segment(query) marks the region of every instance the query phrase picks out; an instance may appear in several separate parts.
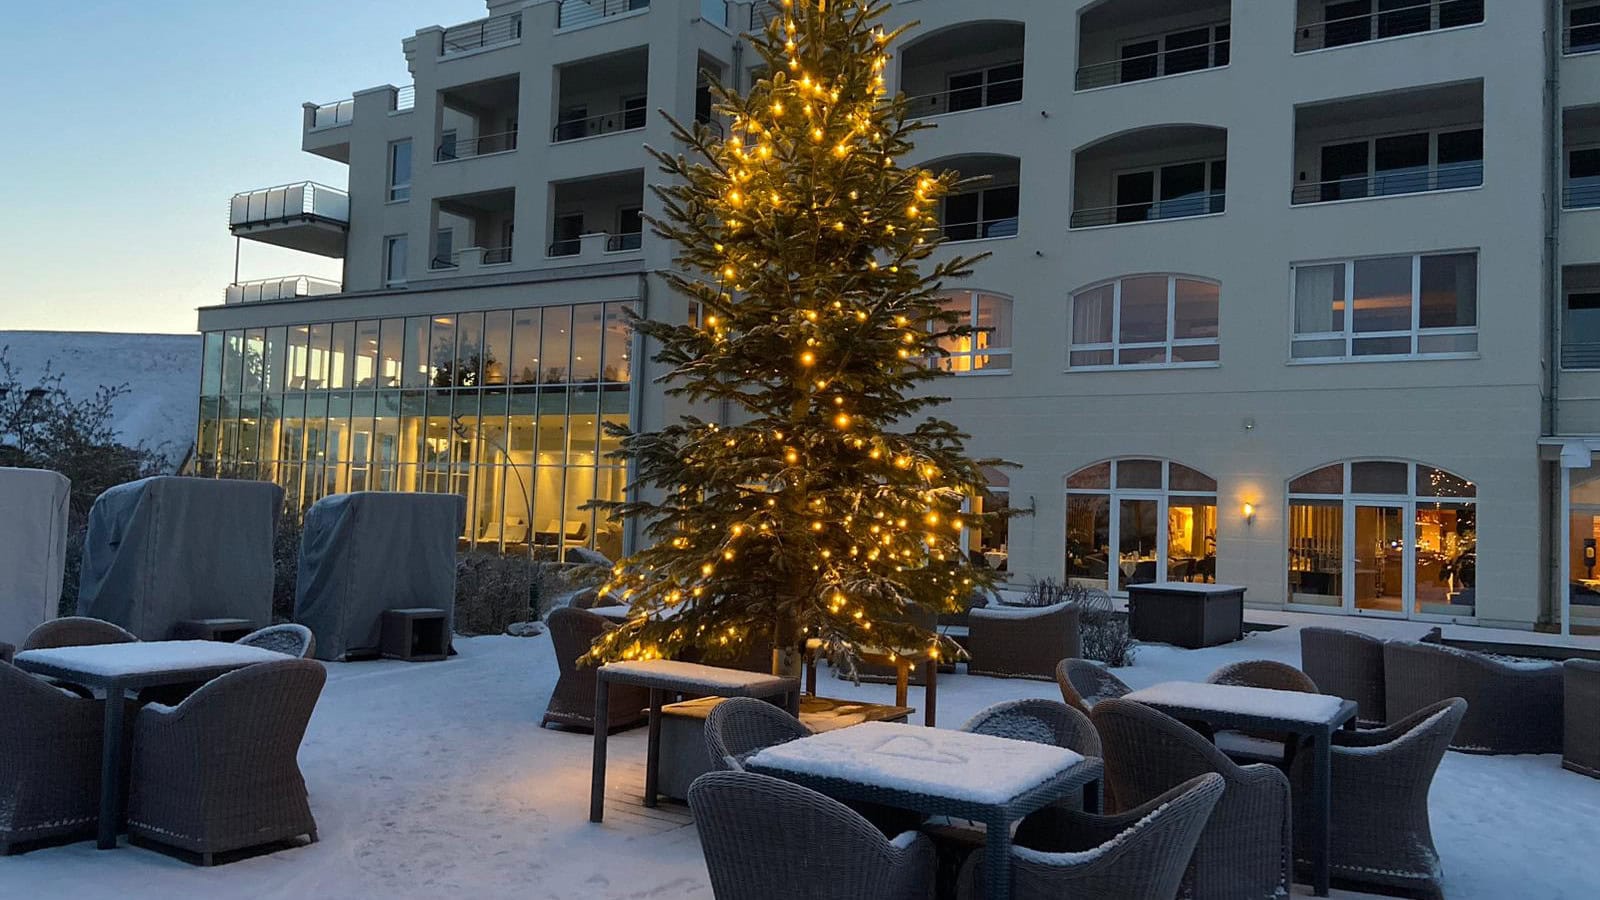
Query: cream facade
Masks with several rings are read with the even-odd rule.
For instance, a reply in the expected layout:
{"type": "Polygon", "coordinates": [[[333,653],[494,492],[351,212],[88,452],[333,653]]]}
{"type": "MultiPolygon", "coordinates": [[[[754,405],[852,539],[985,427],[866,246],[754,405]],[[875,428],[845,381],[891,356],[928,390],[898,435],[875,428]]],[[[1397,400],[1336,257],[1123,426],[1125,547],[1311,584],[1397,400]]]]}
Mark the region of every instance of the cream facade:
{"type": "MultiPolygon", "coordinates": [[[[971,536],[973,555],[1021,583],[1052,575],[1122,590],[1147,580],[1209,580],[1246,585],[1252,605],[1550,629],[1600,624],[1600,588],[1583,543],[1600,537],[1600,479],[1590,489],[1590,451],[1600,440],[1600,4],[1448,0],[1201,4],[1163,0],[901,0],[890,22],[920,21],[901,43],[889,77],[928,123],[913,161],[991,177],[942,210],[950,252],[993,254],[949,299],[985,331],[943,363],[959,374],[937,386],[975,451],[1022,464],[996,480],[1010,506],[1033,511],[1000,534],[971,536]]],[[[610,317],[626,302],[655,318],[690,315],[654,274],[671,265],[671,249],[639,226],[638,212],[658,209],[643,144],[672,145],[658,110],[709,119],[700,70],[744,87],[759,59],[737,36],[767,16],[766,5],[674,0],[490,3],[486,21],[420,31],[403,43],[416,83],[304,108],[304,149],[350,163],[348,193],[293,190],[235,198],[234,233],[345,259],[342,286],[281,280],[232,288],[232,303],[200,311],[209,354],[199,444],[204,465],[297,482],[301,499],[362,486],[468,492],[474,512],[462,540],[515,551],[582,545],[615,554],[638,539],[573,503],[626,490],[591,422],[607,419],[649,429],[679,414],[654,382],[647,352],[610,317]],[[570,320],[574,340],[530,344],[529,311],[538,311],[542,335],[570,320]],[[317,404],[338,412],[308,431],[317,404]],[[596,342],[576,327],[597,320],[596,342]]]]}

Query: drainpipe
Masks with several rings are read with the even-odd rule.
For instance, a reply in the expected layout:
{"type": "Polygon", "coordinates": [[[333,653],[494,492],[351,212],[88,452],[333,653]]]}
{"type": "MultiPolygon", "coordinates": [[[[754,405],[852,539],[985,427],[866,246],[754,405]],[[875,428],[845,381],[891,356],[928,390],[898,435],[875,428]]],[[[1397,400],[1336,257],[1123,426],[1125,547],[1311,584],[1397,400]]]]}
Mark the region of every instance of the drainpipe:
{"type": "MultiPolygon", "coordinates": [[[[1562,50],[1562,20],[1563,0],[1547,0],[1545,68],[1545,139],[1546,147],[1545,184],[1544,273],[1546,294],[1548,298],[1546,340],[1548,384],[1543,413],[1545,435],[1561,435],[1559,398],[1560,380],[1560,331],[1563,319],[1563,306],[1560,252],[1562,131],[1559,73],[1562,50]]],[[[1557,527],[1547,531],[1546,581],[1560,599],[1552,604],[1563,634],[1569,633],[1569,588],[1565,577],[1570,525],[1568,511],[1570,473],[1564,461],[1559,464],[1559,478],[1548,478],[1546,511],[1558,517],[1557,527]]]]}
{"type": "MultiPolygon", "coordinates": [[[[638,430],[642,420],[644,402],[645,368],[648,361],[645,351],[646,338],[641,332],[634,330],[630,344],[632,359],[629,401],[629,428],[638,430]]],[[[642,318],[649,318],[649,273],[639,274],[638,296],[636,313],[642,318]]],[[[636,552],[640,528],[636,518],[629,518],[625,523],[623,556],[636,552]]],[[[638,501],[638,486],[630,476],[625,487],[625,499],[630,503],[638,501]]]]}

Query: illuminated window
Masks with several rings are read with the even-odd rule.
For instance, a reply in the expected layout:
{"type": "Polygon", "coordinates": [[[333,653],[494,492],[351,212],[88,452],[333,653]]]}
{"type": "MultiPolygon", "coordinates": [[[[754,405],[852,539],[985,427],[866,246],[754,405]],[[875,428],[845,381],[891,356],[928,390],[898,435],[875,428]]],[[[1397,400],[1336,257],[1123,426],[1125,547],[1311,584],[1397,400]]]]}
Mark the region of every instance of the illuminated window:
{"type": "Polygon", "coordinates": [[[1072,296],[1069,368],[1080,369],[1162,366],[1213,365],[1219,361],[1219,319],[1220,285],[1215,282],[1182,276],[1146,275],[1127,277],[1086,288],[1072,296]]]}
{"type": "Polygon", "coordinates": [[[993,374],[1010,372],[1011,366],[1012,326],[1012,302],[1009,297],[982,291],[964,291],[946,295],[943,302],[946,309],[960,316],[959,328],[971,329],[967,333],[939,338],[939,345],[947,354],[934,360],[934,364],[951,373],[966,374],[980,371],[993,374]]]}
{"type": "Polygon", "coordinates": [[[1084,467],[1066,478],[1066,576],[1069,581],[1121,594],[1131,585],[1170,582],[1216,582],[1217,484],[1213,478],[1182,464],[1153,459],[1123,458],[1084,467]]]}
{"type": "Polygon", "coordinates": [[[1294,331],[1291,356],[1295,359],[1329,359],[1373,357],[1407,357],[1476,353],[1478,346],[1476,319],[1478,270],[1476,251],[1444,254],[1418,254],[1292,265],[1294,331]]]}

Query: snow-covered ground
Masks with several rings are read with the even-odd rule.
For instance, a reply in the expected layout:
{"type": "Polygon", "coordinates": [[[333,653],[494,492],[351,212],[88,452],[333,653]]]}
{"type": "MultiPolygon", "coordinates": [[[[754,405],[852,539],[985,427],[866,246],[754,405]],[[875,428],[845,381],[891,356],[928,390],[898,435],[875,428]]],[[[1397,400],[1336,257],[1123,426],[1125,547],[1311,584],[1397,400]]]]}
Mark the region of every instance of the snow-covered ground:
{"type": "Polygon", "coordinates": [[[166,455],[175,466],[194,441],[198,407],[201,354],[200,335],[79,332],[0,331],[0,346],[26,386],[32,386],[49,365],[64,376],[62,386],[75,399],[89,398],[101,387],[128,386],[127,392],[116,402],[112,421],[124,444],[143,445],[166,455]]]}
{"type": "MultiPolygon", "coordinates": [[[[587,822],[591,738],[538,727],[557,673],[549,638],[490,637],[458,640],[459,656],[447,662],[411,665],[389,661],[334,665],[301,754],[322,842],[205,870],[140,847],[98,852],[91,841],[0,859],[0,898],[356,897],[585,898],[711,898],[696,834],[684,808],[666,804],[653,811],[638,805],[645,737],[642,728],[612,736],[607,819],[601,826],[587,822]]],[[[1592,898],[1600,894],[1600,782],[1562,770],[1557,756],[1472,756],[1449,753],[1432,787],[1433,826],[1451,898],[1592,898]]],[[[1242,642],[1198,652],[1149,645],[1121,676],[1136,688],[1171,679],[1199,679],[1226,662],[1254,658],[1299,661],[1297,626],[1322,618],[1251,610],[1250,621],[1287,624],[1282,630],[1253,633],[1242,642]]],[[[1026,696],[1059,697],[1052,683],[948,675],[940,680],[939,722],[953,728],[990,703],[1026,696]]],[[[821,684],[830,696],[888,701],[892,685],[849,685],[823,673],[821,684]]],[[[1361,621],[1349,624],[1404,638],[1422,634],[1425,625],[1361,621]]]]}

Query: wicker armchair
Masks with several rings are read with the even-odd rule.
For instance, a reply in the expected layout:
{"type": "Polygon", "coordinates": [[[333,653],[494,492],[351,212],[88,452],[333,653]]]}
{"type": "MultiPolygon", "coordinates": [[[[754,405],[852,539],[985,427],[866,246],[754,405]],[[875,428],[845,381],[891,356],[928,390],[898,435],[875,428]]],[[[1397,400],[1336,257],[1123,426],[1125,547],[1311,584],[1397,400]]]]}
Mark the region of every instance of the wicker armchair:
{"type": "MultiPolygon", "coordinates": [[[[1212,810],[1224,792],[1224,779],[1217,774],[1203,774],[1191,779],[1134,810],[1109,817],[1053,808],[1036,813],[1019,829],[1012,853],[1012,897],[1018,900],[1057,900],[1066,896],[1108,900],[1166,900],[1175,896],[1212,810]]],[[[969,857],[958,884],[957,897],[963,900],[982,898],[980,875],[983,855],[981,851],[969,857]]]]}
{"type": "Polygon", "coordinates": [[[127,818],[128,835],[199,854],[203,865],[212,865],[214,855],[306,835],[313,842],[318,838],[297,756],[307,725],[327,677],[323,665],[313,660],[287,659],[248,666],[211,680],[176,707],[150,705],[139,714],[135,727],[127,818]]]}
{"type": "MultiPolygon", "coordinates": [[[[1384,728],[1366,731],[1335,731],[1331,759],[1332,770],[1331,867],[1334,877],[1406,889],[1412,893],[1439,894],[1441,869],[1429,826],[1428,795],[1434,774],[1467,708],[1467,702],[1456,697],[1430,706],[1384,728]]],[[[1311,777],[1309,756],[1299,758],[1290,777],[1295,787],[1296,835],[1307,835],[1312,811],[1302,799],[1309,796],[1311,777]]],[[[1297,864],[1309,868],[1311,856],[1308,847],[1296,846],[1297,864]]]]}
{"type": "Polygon", "coordinates": [[[1320,687],[1321,692],[1351,700],[1358,704],[1358,722],[1380,724],[1388,720],[1385,705],[1384,640],[1359,632],[1315,626],[1301,628],[1300,633],[1302,670],[1320,687]]]}
{"type": "Polygon", "coordinates": [[[1464,752],[1493,754],[1560,753],[1563,741],[1563,678],[1561,664],[1510,661],[1445,646],[1393,640],[1385,644],[1386,711],[1391,720],[1403,717],[1443,700],[1460,696],[1469,706],[1450,747],[1464,752]]]}
{"type": "MultiPolygon", "coordinates": [[[[569,607],[558,607],[550,612],[547,621],[559,670],[559,678],[541,722],[541,726],[554,724],[592,731],[595,727],[594,710],[598,680],[593,667],[578,667],[578,659],[588,652],[594,641],[614,626],[602,617],[588,611],[569,607]]],[[[644,687],[611,685],[609,697],[609,721],[605,725],[608,731],[637,724],[645,718],[649,702],[649,691],[644,687]]]]}
{"type": "Polygon", "coordinates": [[[707,751],[715,769],[743,771],[742,761],[759,750],[811,735],[812,730],[782,709],[763,700],[752,698],[728,698],[717,704],[707,717],[704,732],[707,751]]]}
{"type": "Polygon", "coordinates": [[[1082,657],[1079,626],[1080,608],[1075,604],[1063,603],[1048,607],[1010,607],[997,605],[973,609],[969,611],[968,674],[1048,680],[1054,676],[1056,666],[1062,659],[1082,657]]]}
{"type": "Polygon", "coordinates": [[[315,639],[309,628],[298,624],[280,624],[259,629],[237,640],[237,644],[252,646],[280,653],[297,658],[310,658],[314,655],[315,639]]]}
{"type": "Polygon", "coordinates": [[[1088,716],[1094,705],[1102,700],[1122,697],[1131,692],[1130,687],[1100,664],[1084,659],[1064,659],[1059,662],[1055,670],[1055,678],[1065,702],[1088,716]]]}
{"type": "Polygon", "coordinates": [[[981,711],[960,727],[964,731],[1052,745],[1069,749],[1083,756],[1103,757],[1100,739],[1088,717],[1070,706],[1049,699],[1024,699],[999,703],[981,711]]]}
{"type": "MultiPolygon", "coordinates": [[[[898,676],[897,668],[893,665],[860,661],[856,668],[856,676],[861,682],[874,683],[896,683],[898,676]]],[[[919,605],[908,607],[900,619],[930,633],[937,631],[939,616],[933,609],[919,605]]],[[[908,683],[912,685],[925,686],[926,681],[923,666],[914,664],[909,672],[908,683]]],[[[835,668],[835,676],[844,681],[851,677],[847,670],[840,668],[835,668]]]]}
{"type": "Polygon", "coordinates": [[[1135,808],[1198,775],[1213,771],[1223,777],[1227,786],[1199,840],[1187,881],[1196,900],[1245,900],[1251,898],[1276,898],[1289,892],[1292,820],[1290,784],[1282,770],[1266,765],[1239,766],[1192,729],[1158,711],[1132,701],[1111,698],[1096,704],[1091,716],[1104,745],[1107,780],[1122,809],[1135,808]]]}
{"type": "MultiPolygon", "coordinates": [[[[1225,665],[1207,677],[1209,683],[1305,693],[1319,693],[1317,686],[1305,673],[1287,664],[1271,660],[1249,660],[1225,665]]],[[[1223,730],[1212,735],[1214,743],[1234,760],[1243,763],[1264,762],[1286,768],[1292,761],[1300,743],[1298,737],[1277,733],[1223,730]]]]}
{"type": "Polygon", "coordinates": [[[21,650],[51,649],[63,647],[112,644],[138,641],[136,636],[117,625],[96,618],[73,616],[59,618],[45,622],[33,629],[24,641],[21,650]]]}
{"type": "Polygon", "coordinates": [[[1563,766],[1569,770],[1600,779],[1600,662],[1572,659],[1564,663],[1564,711],[1563,766]]]}
{"type": "Polygon", "coordinates": [[[0,856],[9,853],[13,844],[79,834],[93,835],[98,821],[104,712],[102,702],[75,696],[11,665],[0,665],[0,709],[5,710],[6,723],[0,727],[0,856]]]}
{"type": "Polygon", "coordinates": [[[936,854],[929,837],[908,831],[891,840],[850,808],[815,791],[778,779],[745,772],[712,772],[698,778],[690,788],[688,799],[702,843],[714,896],[718,900],[836,900],[840,898],[872,898],[876,900],[932,900],[936,854]]]}

